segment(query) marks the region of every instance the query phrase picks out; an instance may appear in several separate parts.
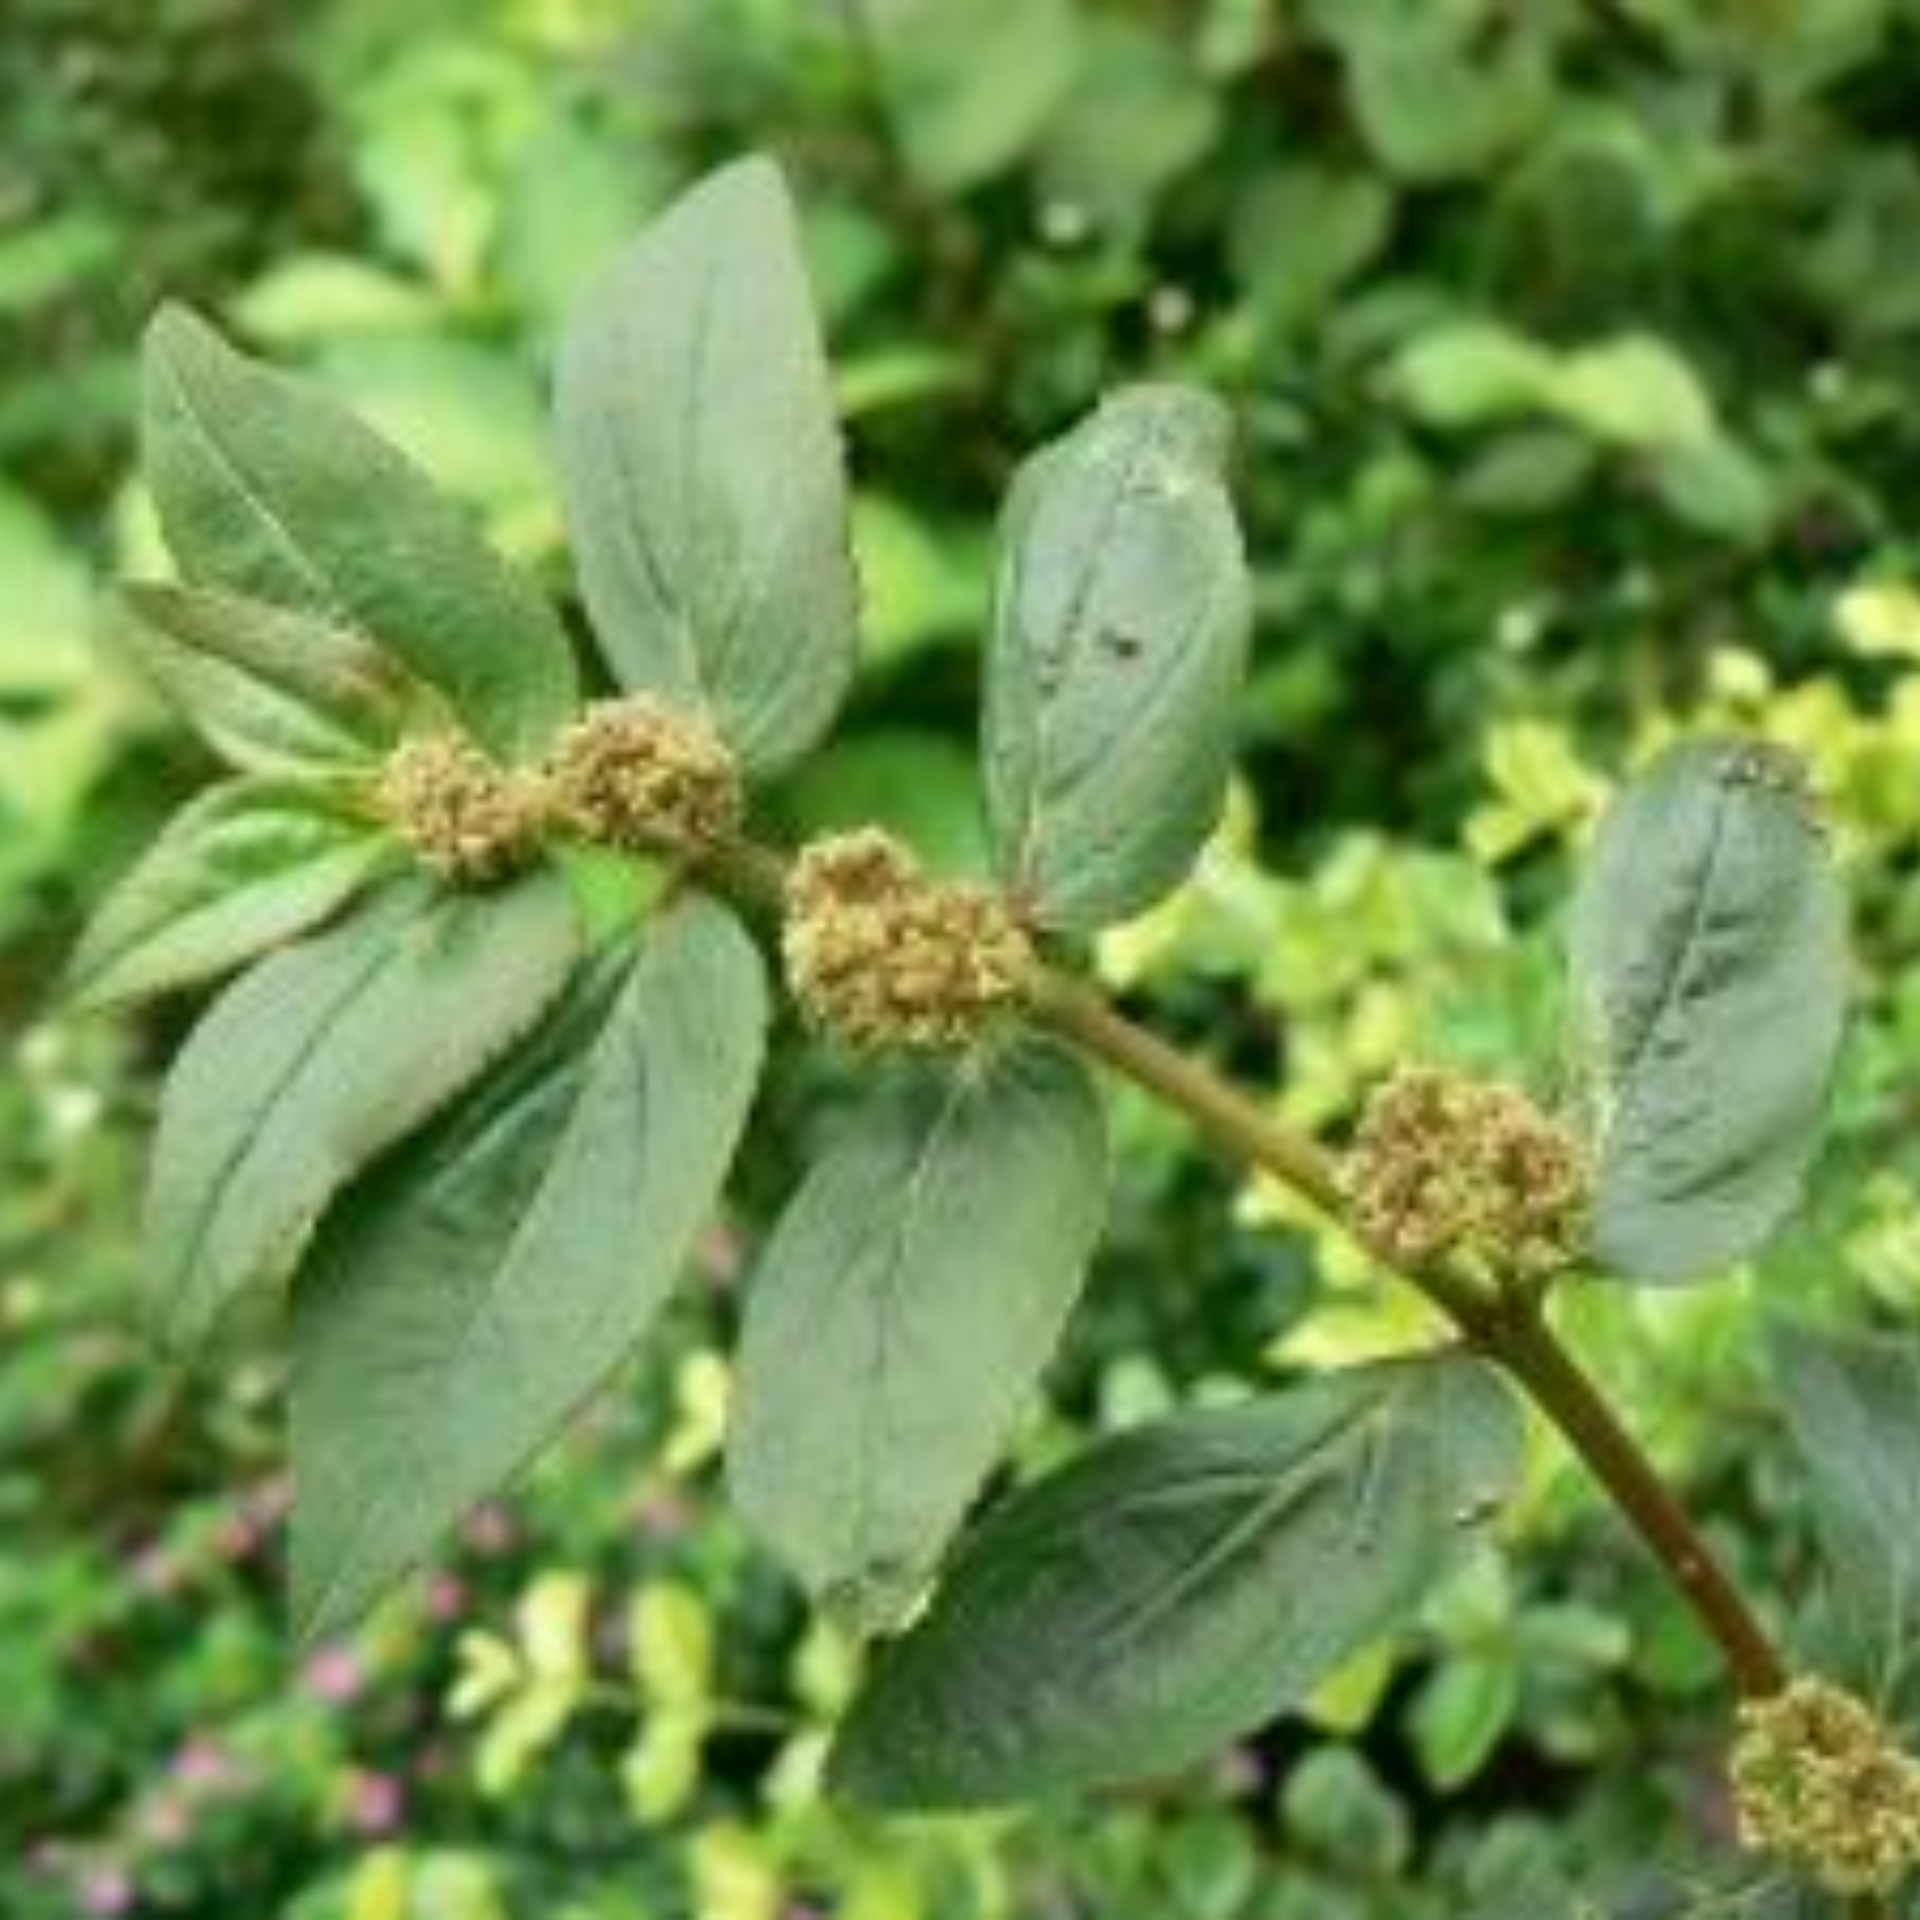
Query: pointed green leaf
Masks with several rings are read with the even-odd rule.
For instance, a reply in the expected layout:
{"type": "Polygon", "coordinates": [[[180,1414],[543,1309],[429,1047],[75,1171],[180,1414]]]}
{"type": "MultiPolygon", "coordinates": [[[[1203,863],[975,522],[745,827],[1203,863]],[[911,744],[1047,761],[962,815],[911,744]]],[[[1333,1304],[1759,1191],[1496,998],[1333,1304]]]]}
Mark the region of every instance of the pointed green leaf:
{"type": "Polygon", "coordinates": [[[852,672],[856,611],[845,484],[832,392],[787,190],[775,166],[753,159],[712,174],[673,205],[586,300],[563,346],[556,385],[560,460],[581,587],[602,646],[622,683],[709,715],[745,765],[762,770],[793,761],[830,724],[852,672]]]}
{"type": "Polygon", "coordinates": [[[729,1444],[732,1490],[748,1520],[816,1595],[863,1626],[889,1620],[924,1580],[1031,1399],[1079,1288],[1103,1216],[1105,1147],[1099,1099],[1079,1063],[1048,1043],[1024,1042],[983,1057],[915,1069],[850,1119],[789,1207],[750,1286],[729,1444]]]}
{"type": "Polygon", "coordinates": [[[485,544],[467,512],[439,492],[412,462],[313,386],[234,352],[206,323],[180,308],[167,308],[150,327],[144,354],[143,467],[170,547],[186,579],[308,614],[374,640],[445,697],[480,740],[504,757],[538,752],[574,709],[576,688],[570,647],[557,616],[534,589],[485,544]]]}
{"type": "Polygon", "coordinates": [[[393,853],[390,845],[342,810],[339,796],[309,783],[247,778],[219,784],[180,811],[149,850],[111,892],[86,933],[70,966],[68,988],[77,1006],[95,1009],[125,1004],[214,978],[321,924],[363,888],[393,853]]]}
{"type": "Polygon", "coordinates": [[[336,929],[263,961],[226,992],[186,1042],[169,1075],[163,1098],[146,1215],[155,1322],[164,1340],[176,1350],[204,1338],[239,1294],[290,1272],[307,1236],[334,1195],[380,1152],[412,1131],[527,1029],[561,990],[578,954],[578,933],[567,888],[544,871],[486,896],[436,897],[421,887],[398,888],[336,929]]]}
{"type": "Polygon", "coordinates": [[[1877,1687],[1891,1674],[1920,1698],[1920,1676],[1911,1673],[1911,1653],[1920,1630],[1920,1391],[1920,1344],[1915,1339],[1840,1333],[1793,1321],[1772,1327],[1769,1346],[1789,1425],[1808,1472],[1814,1514],[1830,1576],[1830,1599],[1862,1683],[1877,1687]]]}
{"type": "Polygon", "coordinates": [[[272,775],[336,770],[375,762],[400,739],[421,690],[411,687],[392,659],[368,641],[311,617],[222,593],[144,584],[123,588],[121,633],[130,652],[163,696],[225,762],[245,772],[272,775]]]}
{"type": "Polygon", "coordinates": [[[1179,1769],[1300,1700],[1344,1661],[1395,1626],[1456,1563],[1478,1520],[1511,1492],[1521,1472],[1522,1430],[1510,1392],[1482,1362],[1452,1354],[1358,1368],[1232,1408],[1181,1415],[1106,1442],[996,1510],[962,1551],[928,1614],[884,1655],[838,1736],[830,1771],[837,1792],[878,1806],[927,1809],[991,1804],[1179,1769]]]}
{"type": "Polygon", "coordinates": [[[1627,788],[1603,824],[1576,901],[1572,939],[1573,993],[1595,1080],[1598,1151],[1593,1249],[1598,1262],[1630,1278],[1665,1281],[1709,1274],[1755,1251],[1794,1207],[1817,1143],[1846,1015],[1846,963],[1841,903],[1827,847],[1796,766],[1778,750],[1742,742],[1691,742],[1672,749],[1627,788]]]}
{"type": "Polygon", "coordinates": [[[983,742],[989,827],[999,872],[1047,926],[1088,931],[1138,913],[1183,879],[1224,803],[1250,618],[1250,581],[1223,472],[1228,442],[1227,415],[1210,396],[1169,386],[1123,391],[1021,470],[1008,505],[987,675],[983,742]]]}
{"type": "Polygon", "coordinates": [[[297,1491],[293,1537],[294,1614],[303,1637],[347,1626],[431,1549],[443,1530],[541,1448],[632,1350],[656,1313],[715,1203],[758,1080],[767,1007],[759,954],[726,909],[691,896],[665,912],[638,955],[595,970],[518,1053],[344,1199],[318,1235],[295,1288],[292,1442],[297,1491]]]}

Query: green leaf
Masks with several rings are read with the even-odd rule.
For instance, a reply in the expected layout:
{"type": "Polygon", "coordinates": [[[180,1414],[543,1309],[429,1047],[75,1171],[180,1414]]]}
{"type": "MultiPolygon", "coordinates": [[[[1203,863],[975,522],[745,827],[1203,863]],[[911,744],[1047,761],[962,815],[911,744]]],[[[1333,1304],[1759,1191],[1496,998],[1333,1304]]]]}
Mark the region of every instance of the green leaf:
{"type": "Polygon", "coordinates": [[[144,467],[170,548],[187,579],[310,614],[376,641],[445,697],[483,743],[505,757],[536,753],[574,710],[576,687],[570,645],[553,609],[482,541],[468,513],[441,494],[413,463],[316,388],[252,361],[229,348],[204,321],[171,306],[150,326],[145,351],[144,467]]]}
{"type": "Polygon", "coordinates": [[[1074,0],[1024,0],[1014,9],[993,0],[853,0],[863,42],[871,54],[888,120],[908,168],[928,187],[945,196],[967,191],[1012,168],[1045,138],[1083,67],[1083,24],[1074,0]]]}
{"type": "Polygon", "coordinates": [[[557,395],[560,460],[581,587],[603,648],[622,683],[708,714],[747,767],[762,771],[793,761],[821,736],[837,710],[852,672],[857,611],[844,476],[830,382],[786,186],[771,163],[752,159],[715,173],[671,206],[585,302],[562,347],[557,395]]]}
{"type": "Polygon", "coordinates": [[[242,779],[219,784],[180,811],[152,847],[111,892],[80,944],[69,969],[68,990],[78,1007],[103,1009],[178,989],[226,972],[325,921],[357,893],[392,855],[390,846],[341,810],[338,797],[312,785],[286,780],[242,779]]]}
{"type": "Polygon", "coordinates": [[[379,759],[404,733],[411,704],[421,697],[389,657],[364,639],[311,617],[230,595],[143,584],[122,589],[120,632],[129,651],[169,704],[232,766],[258,775],[293,774],[363,766],[379,759]]]}
{"type": "Polygon", "coordinates": [[[306,1238],[335,1194],[379,1153],[407,1135],[527,1029],[561,990],[578,954],[578,933],[567,889],[555,875],[543,871],[492,895],[440,897],[412,885],[394,890],[338,928],[267,960],[226,991],[181,1050],[165,1087],[146,1216],[155,1323],[175,1350],[203,1339],[238,1295],[291,1271],[306,1238]]]}
{"type": "Polygon", "coordinates": [[[1389,1630],[1455,1565],[1480,1516],[1512,1490],[1521,1470],[1522,1431],[1513,1399],[1496,1375],[1470,1356],[1446,1354],[1328,1374],[1288,1392],[1135,1430],[1104,1443],[996,1511],[961,1553],[929,1613],[884,1656],[837,1738],[829,1776],[839,1792],[879,1806],[924,1808],[984,1805],[1176,1770],[1297,1702],[1350,1656],[1389,1630]]]}
{"type": "Polygon", "coordinates": [[[1920,1478],[1913,1469],[1920,1452],[1920,1344],[1913,1339],[1848,1334],[1783,1320],[1770,1329],[1769,1352],[1791,1431],[1808,1471],[1813,1510],[1830,1576],[1830,1598],[1861,1684],[1879,1688],[1892,1676],[1912,1691],[1920,1681],[1911,1671],[1911,1653],[1920,1629],[1920,1478]]]}
{"type": "Polygon", "coordinates": [[[987,678],[984,735],[988,824],[1001,874],[1051,927],[1086,931],[1136,914],[1181,880],[1223,806],[1250,616],[1250,587],[1238,529],[1223,477],[1229,426],[1223,409],[1206,394],[1170,387],[1141,387],[1110,397],[1093,416],[1025,465],[1009,500],[987,678]]]}
{"type": "Polygon", "coordinates": [[[1571,960],[1574,998],[1595,1082],[1597,1154],[1593,1252],[1600,1263],[1634,1279],[1671,1281],[1708,1274],[1755,1252],[1796,1204],[1819,1134],[1844,1024],[1847,968],[1839,889],[1798,768],[1779,750],[1746,743],[1700,741],[1674,747],[1628,787],[1603,823],[1575,904],[1571,960]]]}
{"type": "Polygon", "coordinates": [[[654,922],[640,951],[594,969],[514,1056],[344,1198],[318,1234],[295,1288],[292,1441],[297,1493],[293,1532],[294,1614],[303,1637],[347,1626],[420,1559],[451,1523],[520,1468],[628,1356],[658,1310],[716,1201],[758,1081],[768,1005],[756,948],[725,908],[690,895],[654,922]]]}
{"type": "Polygon", "coordinates": [[[1099,1097],[1079,1063],[1055,1046],[1031,1040],[954,1064],[918,1067],[850,1117],[783,1216],[750,1287],[729,1438],[732,1491],[747,1519],[815,1595],[862,1628],[889,1621],[918,1590],[1030,1402],[1077,1293],[1103,1216],[1105,1152],[1099,1097]]]}

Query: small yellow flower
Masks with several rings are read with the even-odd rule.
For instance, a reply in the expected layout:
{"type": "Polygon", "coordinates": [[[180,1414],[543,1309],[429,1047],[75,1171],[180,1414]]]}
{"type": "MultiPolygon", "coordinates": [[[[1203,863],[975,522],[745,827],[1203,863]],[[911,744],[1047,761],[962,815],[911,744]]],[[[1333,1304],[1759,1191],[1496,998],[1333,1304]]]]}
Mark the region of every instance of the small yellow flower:
{"type": "Polygon", "coordinates": [[[704,722],[676,712],[648,696],[636,695],[595,703],[561,737],[548,763],[550,802],[557,819],[594,842],[636,851],[688,852],[722,841],[737,830],[744,810],[738,770],[726,746],[704,722]]]}
{"type": "Polygon", "coordinates": [[[1580,1142],[1515,1088],[1431,1069],[1408,1068],[1373,1093],[1341,1170],[1342,1185],[1361,1236],[1397,1265],[1418,1270],[1445,1259],[1465,1263],[1495,1280],[1537,1281],[1571,1262],[1584,1244],[1589,1202],[1588,1163],[1580,1142]]]}
{"type": "Polygon", "coordinates": [[[526,773],[498,765],[469,740],[453,733],[405,740],[390,753],[378,776],[374,801],[380,813],[424,865],[455,885],[482,886],[502,880],[525,866],[538,851],[543,825],[543,802],[538,781],[526,773]]]}
{"type": "Polygon", "coordinates": [[[939,1048],[965,1046],[1022,997],[1037,961],[1031,941],[1002,898],[983,886],[939,881],[925,874],[907,848],[882,831],[866,829],[818,841],[801,852],[788,877],[784,953],[789,980],[803,1014],[813,1026],[858,1047],[939,1048]]]}
{"type": "Polygon", "coordinates": [[[1821,1887],[1842,1897],[1891,1893],[1920,1866],[1920,1762],[1905,1752],[1878,1716],[1856,1696],[1821,1678],[1800,1678],[1772,1697],[1742,1705],[1729,1770],[1743,1844],[1795,1864],[1821,1887]]]}

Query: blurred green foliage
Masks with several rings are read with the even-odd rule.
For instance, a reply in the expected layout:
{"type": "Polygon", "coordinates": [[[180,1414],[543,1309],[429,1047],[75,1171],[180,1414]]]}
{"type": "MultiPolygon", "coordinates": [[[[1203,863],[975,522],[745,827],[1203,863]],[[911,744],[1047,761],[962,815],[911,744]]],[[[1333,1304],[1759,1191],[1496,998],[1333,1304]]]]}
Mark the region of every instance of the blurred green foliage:
{"type": "MultiPolygon", "coordinates": [[[[1861,1009],[1837,1134],[1807,1219],[1758,1274],[1704,1297],[1572,1300],[1578,1334],[1755,1584],[1791,1602],[1808,1580],[1807,1530],[1753,1353],[1755,1304],[1792,1298],[1898,1322],[1920,1311],[1912,1052],[1920,1038],[1920,560],[1909,517],[1920,492],[1919,6],[1912,0],[1020,0],[9,0],[0,30],[0,1034],[0,1911],[360,1920],[1068,1916],[1353,1920],[1676,1912],[1727,1821],[1711,1783],[1720,1712],[1709,1657],[1618,1530],[1542,1443],[1516,1573],[1483,1566],[1434,1600],[1420,1632],[1204,1778],[1019,1819],[877,1829],[820,1806],[809,1773],[851,1669],[723,1516],[713,1474],[739,1261],[835,1091],[825,1065],[775,1087],[748,1195],[676,1316],[672,1365],[648,1370],[419,1593],[357,1642],[289,1660],[276,1603],[280,1488],[268,1342],[193,1380],[162,1375],[136,1335],[135,1158],[157,1038],[72,1024],[50,997],[80,907],[180,787],[190,753],[91,630],[96,579],[155,563],[126,443],[134,335],[162,290],[211,305],[262,350],[313,368],[474,502],[503,541],[564,579],[540,419],[555,319],[632,224],[699,166],[744,146],[775,149],[796,172],[852,434],[871,637],[851,743],[781,797],[794,829],[882,816],[954,865],[977,851],[969,741],[993,512],[1014,459],[1117,381],[1169,370],[1218,384],[1234,404],[1261,608],[1242,792],[1194,887],[1099,950],[1111,978],[1313,1126],[1338,1128],[1367,1080],[1410,1054],[1500,1070],[1553,1054],[1558,898],[1608,771],[1683,725],[1762,727],[1813,755],[1856,889],[1861,1009]]],[[[1276,1194],[1237,1188],[1156,1115],[1127,1104],[1114,1236],[1026,1455],[1293,1364],[1377,1352],[1420,1323],[1276,1194]]]]}

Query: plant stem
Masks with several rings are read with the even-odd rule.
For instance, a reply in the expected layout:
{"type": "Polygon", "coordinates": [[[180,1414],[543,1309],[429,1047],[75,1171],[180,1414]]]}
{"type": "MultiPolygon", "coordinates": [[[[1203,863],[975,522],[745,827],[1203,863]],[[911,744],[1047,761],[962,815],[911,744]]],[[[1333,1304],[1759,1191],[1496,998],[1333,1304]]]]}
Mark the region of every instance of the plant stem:
{"type": "MultiPolygon", "coordinates": [[[[1777,1692],[1787,1681],[1787,1664],[1700,1532],[1593,1383],[1530,1303],[1496,1300],[1444,1271],[1395,1269],[1457,1325],[1473,1346],[1509,1373],[1555,1425],[1648,1545],[1724,1655],[1737,1690],[1750,1698],[1777,1692]]],[[[1351,1229],[1331,1160],[1315,1143],[1292,1132],[1258,1103],[1120,1013],[1098,993],[1076,980],[1049,974],[1040,984],[1033,1009],[1037,1020],[1188,1117],[1219,1146],[1297,1192],[1330,1218],[1351,1229]]]]}
{"type": "MultiPolygon", "coordinates": [[[[1507,1371],[1554,1424],[1642,1537],[1722,1652],[1737,1690],[1749,1698],[1776,1693],[1789,1678],[1786,1662],[1697,1527],[1596,1386],[1543,1320],[1536,1302],[1493,1296],[1484,1286],[1442,1268],[1405,1269],[1368,1246],[1370,1255],[1425,1295],[1481,1353],[1507,1371]]],[[[1074,977],[1047,970],[1034,984],[1031,1017],[1181,1113],[1227,1154],[1278,1180],[1351,1234],[1354,1230],[1331,1157],[1312,1140],[1290,1130],[1260,1103],[1116,1009],[1097,989],[1074,977]]],[[[733,895],[764,905],[777,902],[785,861],[773,850],[742,839],[708,850],[707,876],[733,895]]]]}

